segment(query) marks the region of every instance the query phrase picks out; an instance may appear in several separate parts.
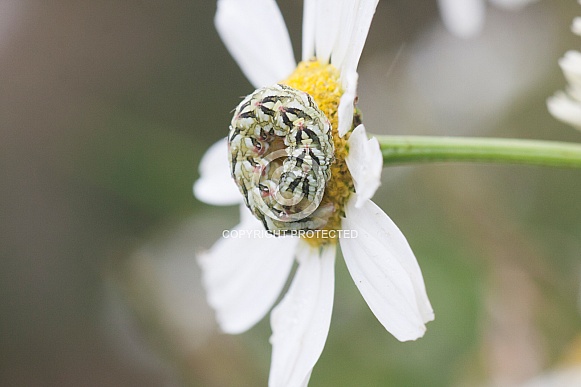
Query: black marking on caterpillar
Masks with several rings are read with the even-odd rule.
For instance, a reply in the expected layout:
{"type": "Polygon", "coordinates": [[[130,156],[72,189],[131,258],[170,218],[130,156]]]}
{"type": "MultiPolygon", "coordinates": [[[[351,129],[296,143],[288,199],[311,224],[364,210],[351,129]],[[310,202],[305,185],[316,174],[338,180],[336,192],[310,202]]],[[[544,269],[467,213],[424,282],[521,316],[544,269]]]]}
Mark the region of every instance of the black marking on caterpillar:
{"type": "Polygon", "coordinates": [[[245,103],[241,106],[240,105],[240,110],[242,110],[246,108],[246,107],[252,102],[248,101],[245,103]]]}
{"type": "Polygon", "coordinates": [[[330,123],[314,101],[308,94],[285,85],[275,85],[257,90],[242,101],[235,110],[228,137],[229,145],[229,154],[232,175],[244,197],[245,203],[255,216],[265,225],[266,229],[277,235],[282,235],[287,231],[317,229],[325,225],[333,210],[326,206],[322,209],[318,208],[331,173],[330,167],[334,160],[334,148],[330,123]]]}
{"type": "Polygon", "coordinates": [[[260,106],[259,106],[262,112],[273,117],[274,117],[275,113],[275,111],[271,109],[270,109],[265,106],[261,104],[260,106]]]}

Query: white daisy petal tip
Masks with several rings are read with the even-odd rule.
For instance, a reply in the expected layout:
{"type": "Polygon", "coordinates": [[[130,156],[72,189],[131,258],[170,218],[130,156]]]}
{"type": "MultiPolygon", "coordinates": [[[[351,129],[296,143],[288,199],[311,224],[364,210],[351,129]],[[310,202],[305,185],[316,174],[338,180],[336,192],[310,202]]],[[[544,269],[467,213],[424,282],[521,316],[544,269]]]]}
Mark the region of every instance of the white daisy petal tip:
{"type": "Polygon", "coordinates": [[[359,0],[354,2],[347,1],[343,1],[342,33],[338,37],[340,40],[336,42],[334,56],[334,64],[341,68],[342,73],[356,72],[370,28],[372,20],[378,4],[378,0],[359,0]]]}
{"type": "Polygon", "coordinates": [[[305,0],[303,4],[303,18],[302,41],[302,60],[307,61],[311,59],[315,56],[315,35],[317,23],[317,16],[316,12],[317,2],[316,0],[305,0]]]}
{"type": "Polygon", "coordinates": [[[315,54],[318,60],[324,63],[329,63],[332,52],[340,30],[341,22],[341,12],[344,7],[344,4],[337,4],[343,1],[329,0],[320,0],[314,2],[315,4],[316,20],[314,38],[315,38],[315,54]]]}
{"type": "Polygon", "coordinates": [[[547,99],[547,107],[549,111],[554,117],[563,122],[570,125],[579,130],[581,130],[581,102],[575,100],[565,93],[561,91],[547,99]]]}
{"type": "Polygon", "coordinates": [[[202,271],[202,283],[206,291],[208,303],[214,308],[219,326],[224,333],[236,334],[244,332],[261,320],[268,312],[279,296],[291,271],[298,239],[289,237],[275,238],[265,237],[260,222],[244,215],[241,223],[232,230],[226,230],[221,238],[208,250],[198,255],[197,259],[202,271]]]}
{"type": "Polygon", "coordinates": [[[338,133],[341,138],[351,129],[353,122],[354,107],[356,96],[358,76],[357,72],[353,71],[341,75],[343,80],[343,86],[345,90],[341,97],[338,109],[338,133]]]}
{"type": "Polygon", "coordinates": [[[234,181],[231,177],[228,164],[227,145],[226,137],[211,145],[202,158],[199,165],[199,172],[200,176],[193,186],[193,194],[199,200],[205,203],[213,205],[232,205],[241,203],[243,198],[234,181]]]}
{"type": "Polygon", "coordinates": [[[349,147],[349,153],[346,159],[347,164],[355,185],[356,194],[355,207],[360,208],[366,201],[372,197],[381,184],[381,174],[383,166],[383,158],[378,141],[375,137],[368,139],[365,129],[362,124],[353,130],[348,141],[349,147]]]}
{"type": "Polygon", "coordinates": [[[447,29],[456,36],[465,39],[469,39],[478,35],[483,28],[486,10],[484,0],[439,0],[438,3],[442,20],[447,29]]]}
{"type": "Polygon", "coordinates": [[[371,310],[385,328],[400,341],[415,340],[423,336],[426,331],[425,324],[434,319],[434,313],[426,292],[423,276],[417,261],[405,237],[399,229],[381,209],[370,200],[366,200],[362,208],[357,208],[351,200],[347,205],[343,228],[357,231],[357,237],[340,239],[341,248],[349,271],[354,281],[371,310]]]}
{"type": "Polygon", "coordinates": [[[218,0],[218,6],[214,21],[216,28],[228,50],[250,82],[256,87],[262,87],[275,83],[288,76],[293,70],[296,64],[289,35],[280,10],[274,0],[218,0]]]}
{"type": "Polygon", "coordinates": [[[323,350],[329,330],[334,298],[334,266],[336,249],[335,245],[323,248],[321,252],[301,242],[297,248],[297,259],[299,266],[288,291],[278,306],[272,311],[271,316],[272,335],[270,340],[273,347],[269,387],[307,386],[311,373],[323,350]]]}
{"type": "Polygon", "coordinates": [[[559,64],[563,72],[565,77],[569,83],[569,92],[572,94],[576,94],[575,92],[581,89],[581,52],[575,50],[571,50],[566,52],[564,56],[559,60],[559,64]]]}
{"type": "Polygon", "coordinates": [[[581,35],[581,17],[575,17],[572,24],[571,28],[572,32],[576,34],[577,35],[581,35]]]}

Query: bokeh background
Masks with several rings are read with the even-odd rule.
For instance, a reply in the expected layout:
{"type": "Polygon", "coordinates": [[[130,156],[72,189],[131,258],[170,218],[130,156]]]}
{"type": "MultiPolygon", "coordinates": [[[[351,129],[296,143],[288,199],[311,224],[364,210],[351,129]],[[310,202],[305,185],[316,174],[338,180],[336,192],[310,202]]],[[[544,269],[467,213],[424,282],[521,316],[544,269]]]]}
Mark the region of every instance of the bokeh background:
{"type": "MultiPolygon", "coordinates": [[[[205,301],[195,256],[239,220],[236,207],[213,208],[197,201],[190,192],[203,151],[226,133],[232,108],[252,89],[221,42],[213,26],[214,0],[124,1],[0,0],[0,386],[266,386],[270,355],[268,318],[246,333],[235,336],[221,334],[205,301]]],[[[516,386],[547,372],[578,364],[581,358],[579,288],[581,276],[581,176],[580,171],[531,167],[443,164],[385,168],[382,185],[374,199],[404,231],[420,262],[436,316],[422,340],[400,344],[381,327],[357,291],[341,258],[337,262],[336,298],[328,343],[313,373],[310,386],[516,386]]],[[[581,9],[573,0],[543,0],[515,13],[489,5],[483,34],[467,41],[452,35],[443,27],[435,0],[381,0],[360,63],[360,104],[368,132],[383,134],[457,135],[533,138],[581,142],[581,133],[556,121],[546,112],[545,99],[566,84],[556,60],[567,50],[581,45],[568,26],[581,9]]],[[[299,57],[302,1],[279,1],[299,57]]]]}

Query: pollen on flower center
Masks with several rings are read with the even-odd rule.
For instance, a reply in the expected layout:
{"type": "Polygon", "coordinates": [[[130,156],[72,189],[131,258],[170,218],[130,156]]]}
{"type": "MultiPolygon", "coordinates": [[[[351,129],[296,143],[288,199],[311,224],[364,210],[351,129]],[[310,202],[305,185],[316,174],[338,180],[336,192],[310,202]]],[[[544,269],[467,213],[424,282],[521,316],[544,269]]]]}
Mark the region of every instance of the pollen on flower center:
{"type": "MultiPolygon", "coordinates": [[[[339,70],[330,64],[326,64],[316,61],[300,62],[295,71],[285,80],[281,83],[309,94],[330,122],[335,152],[335,158],[330,168],[331,176],[326,186],[320,207],[328,206],[332,207],[333,211],[327,222],[321,229],[330,231],[341,229],[341,218],[344,214],[344,209],[349,197],[354,190],[353,181],[345,161],[348,153],[347,142],[350,132],[341,138],[338,133],[338,109],[340,100],[344,91],[341,84],[339,70]]],[[[317,246],[336,241],[337,233],[306,233],[303,237],[310,245],[317,246]]]]}

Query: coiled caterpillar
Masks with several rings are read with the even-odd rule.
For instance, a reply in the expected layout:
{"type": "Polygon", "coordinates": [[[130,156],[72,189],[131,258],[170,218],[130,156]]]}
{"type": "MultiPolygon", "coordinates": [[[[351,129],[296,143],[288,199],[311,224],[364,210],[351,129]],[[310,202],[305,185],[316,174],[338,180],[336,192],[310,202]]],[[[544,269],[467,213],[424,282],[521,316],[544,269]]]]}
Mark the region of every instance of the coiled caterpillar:
{"type": "Polygon", "coordinates": [[[324,193],[326,184],[330,177],[330,167],[334,160],[334,147],[330,123],[309,94],[281,84],[259,89],[245,98],[237,107],[231,123],[228,139],[231,173],[244,197],[245,203],[255,216],[264,224],[265,228],[275,234],[282,234],[289,230],[313,230],[324,226],[333,210],[332,206],[319,206],[324,193]]]}

